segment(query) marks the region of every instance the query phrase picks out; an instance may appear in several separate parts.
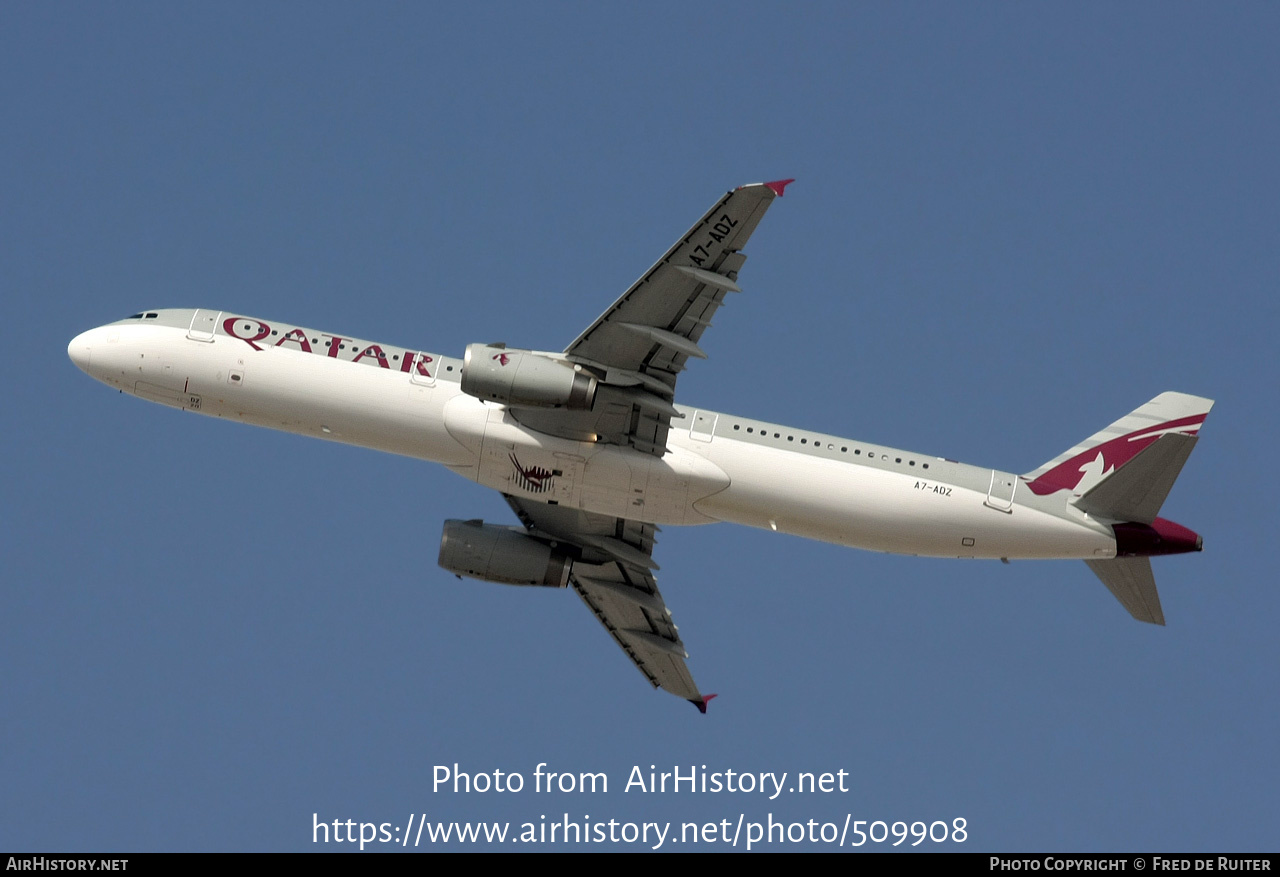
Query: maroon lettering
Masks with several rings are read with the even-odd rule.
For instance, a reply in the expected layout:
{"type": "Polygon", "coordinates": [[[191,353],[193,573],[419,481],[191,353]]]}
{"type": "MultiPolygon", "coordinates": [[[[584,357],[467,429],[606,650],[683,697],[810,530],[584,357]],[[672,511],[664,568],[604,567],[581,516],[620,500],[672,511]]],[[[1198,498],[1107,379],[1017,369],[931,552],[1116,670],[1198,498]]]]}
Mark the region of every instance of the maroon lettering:
{"type": "Polygon", "coordinates": [[[262,340],[270,334],[270,327],[262,321],[256,320],[250,320],[238,317],[232,317],[225,320],[223,324],[224,331],[230,336],[246,342],[255,350],[262,350],[255,342],[262,340]],[[257,334],[250,337],[237,334],[236,329],[243,328],[245,332],[252,331],[252,324],[257,324],[257,334]]]}
{"type": "Polygon", "coordinates": [[[367,347],[355,356],[352,362],[359,362],[364,356],[371,356],[375,358],[381,368],[389,369],[390,367],[385,354],[379,345],[374,344],[367,347]]]}
{"type": "Polygon", "coordinates": [[[428,378],[432,377],[427,364],[433,362],[433,357],[427,354],[416,353],[406,351],[399,370],[404,373],[410,373],[411,367],[416,366],[416,370],[418,375],[428,378]]]}
{"type": "Polygon", "coordinates": [[[345,341],[346,339],[339,336],[325,336],[331,339],[328,344],[328,357],[337,358],[341,342],[345,341]]]}
{"type": "Polygon", "coordinates": [[[306,334],[301,328],[296,328],[286,333],[274,346],[279,347],[287,341],[292,341],[299,344],[301,351],[311,353],[312,349],[306,334]]]}

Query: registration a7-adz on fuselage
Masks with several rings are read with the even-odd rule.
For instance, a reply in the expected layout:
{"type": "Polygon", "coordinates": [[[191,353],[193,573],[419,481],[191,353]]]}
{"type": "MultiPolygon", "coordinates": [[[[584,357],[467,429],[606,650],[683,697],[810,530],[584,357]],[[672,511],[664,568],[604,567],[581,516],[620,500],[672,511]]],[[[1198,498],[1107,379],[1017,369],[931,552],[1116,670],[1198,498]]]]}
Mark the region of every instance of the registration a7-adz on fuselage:
{"type": "Polygon", "coordinates": [[[658,526],[732,522],[875,551],[964,558],[1083,558],[1135,619],[1158,624],[1165,622],[1148,557],[1201,550],[1198,535],[1157,515],[1195,442],[1213,401],[1167,391],[1031,472],[1019,475],[674,403],[677,379],[689,359],[705,357],[700,341],[722,301],[737,291],[744,247],[766,211],[790,180],[744,186],[725,194],[661,259],[560,353],[471,343],[461,359],[217,310],[171,309],[148,311],[82,333],[69,344],[69,356],[86,373],[124,392],[184,410],[433,461],[504,494],[521,526],[500,526],[476,520],[445,520],[438,563],[455,574],[508,584],[572,588],[649,682],[706,709],[707,700],[686,666],[687,651],[655,578],[654,545],[658,526]]]}

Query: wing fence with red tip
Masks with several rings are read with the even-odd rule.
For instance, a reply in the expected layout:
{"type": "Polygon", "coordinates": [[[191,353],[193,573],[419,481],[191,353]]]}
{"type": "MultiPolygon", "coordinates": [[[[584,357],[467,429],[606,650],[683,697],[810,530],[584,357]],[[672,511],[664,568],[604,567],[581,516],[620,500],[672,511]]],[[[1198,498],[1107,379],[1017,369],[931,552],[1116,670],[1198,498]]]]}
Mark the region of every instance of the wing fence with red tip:
{"type": "Polygon", "coordinates": [[[750,184],[750,186],[746,185],[737,187],[735,191],[747,188],[751,186],[763,186],[774,192],[776,196],[780,197],[784,195],[785,188],[795,180],[792,178],[770,182],[750,184]]]}
{"type": "Polygon", "coordinates": [[[691,699],[689,702],[696,706],[702,714],[706,714],[707,710],[707,706],[711,700],[717,697],[719,695],[714,693],[703,696],[701,700],[691,699]]]}

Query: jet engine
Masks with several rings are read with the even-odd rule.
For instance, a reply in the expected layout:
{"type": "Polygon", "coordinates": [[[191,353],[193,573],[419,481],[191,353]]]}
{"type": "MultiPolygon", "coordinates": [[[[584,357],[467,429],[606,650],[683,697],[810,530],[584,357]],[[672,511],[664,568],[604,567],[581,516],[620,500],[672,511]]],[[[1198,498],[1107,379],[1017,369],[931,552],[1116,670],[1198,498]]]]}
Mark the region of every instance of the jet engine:
{"type": "Polygon", "coordinates": [[[561,408],[586,411],[591,408],[598,383],[595,377],[578,366],[525,350],[496,347],[476,343],[466,347],[462,368],[461,389],[466,393],[477,398],[518,406],[561,408]]]}
{"type": "Polygon", "coordinates": [[[444,525],[438,562],[441,567],[455,574],[503,584],[541,586],[562,588],[567,586],[573,559],[519,529],[486,524],[481,521],[447,520],[444,525]]]}

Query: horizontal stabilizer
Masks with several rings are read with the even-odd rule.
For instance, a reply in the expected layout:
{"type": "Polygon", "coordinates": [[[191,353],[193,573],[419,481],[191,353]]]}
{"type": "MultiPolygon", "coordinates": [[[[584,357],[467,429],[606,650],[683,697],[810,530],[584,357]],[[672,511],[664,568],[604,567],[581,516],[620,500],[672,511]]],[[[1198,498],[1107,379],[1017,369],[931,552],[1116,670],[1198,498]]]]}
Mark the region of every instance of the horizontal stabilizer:
{"type": "Polygon", "coordinates": [[[1165,620],[1149,559],[1145,557],[1132,557],[1103,560],[1086,560],[1085,562],[1132,616],[1140,621],[1164,626],[1165,620]]]}
{"type": "Polygon", "coordinates": [[[1149,524],[1154,520],[1197,441],[1195,436],[1179,433],[1166,433],[1073,502],[1076,507],[1092,515],[1118,520],[1149,524]]]}

